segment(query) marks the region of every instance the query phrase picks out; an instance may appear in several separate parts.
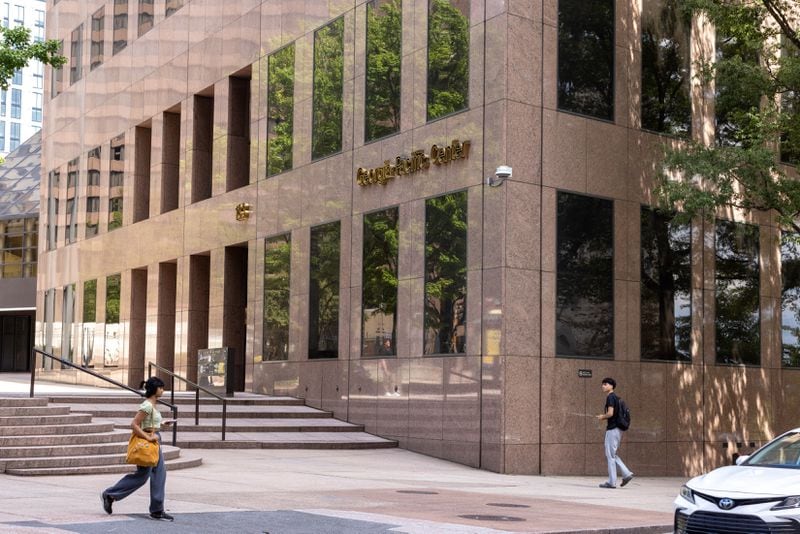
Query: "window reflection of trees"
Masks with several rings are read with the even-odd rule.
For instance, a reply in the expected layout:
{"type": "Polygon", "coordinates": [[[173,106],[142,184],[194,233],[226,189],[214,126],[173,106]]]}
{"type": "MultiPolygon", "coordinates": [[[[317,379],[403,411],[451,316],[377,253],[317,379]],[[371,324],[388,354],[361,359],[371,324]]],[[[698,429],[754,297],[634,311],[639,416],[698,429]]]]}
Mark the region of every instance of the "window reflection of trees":
{"type": "Polygon", "coordinates": [[[424,354],[465,353],[466,337],[467,244],[467,192],[459,192],[427,200],[426,204],[425,251],[426,278],[425,283],[425,333],[424,354]]]}
{"type": "Polygon", "coordinates": [[[748,44],[722,34],[718,27],[716,46],[716,56],[718,60],[725,58],[715,70],[715,87],[716,139],[718,144],[728,146],[741,146],[740,132],[752,119],[752,113],[758,111],[762,94],[766,91],[767,82],[764,78],[764,73],[760,67],[758,51],[748,44]]]}
{"type": "Polygon", "coordinates": [[[613,357],[613,201],[560,192],[557,201],[557,257],[556,350],[559,356],[613,357]]]}
{"type": "Polygon", "coordinates": [[[558,0],[558,105],[559,109],[609,120],[613,120],[614,106],[614,50],[615,20],[614,0],[558,0]]]}
{"type": "Polygon", "coordinates": [[[782,283],[781,306],[782,357],[782,366],[787,367],[800,367],[800,234],[784,232],[781,237],[781,273],[782,283]]]}
{"type": "Polygon", "coordinates": [[[717,363],[760,365],[759,235],[758,226],[719,220],[716,225],[716,357],[717,363]]]}
{"type": "Polygon", "coordinates": [[[459,111],[468,107],[469,66],[469,2],[462,0],[430,0],[429,9],[427,115],[429,121],[459,111]]]}
{"type": "Polygon", "coordinates": [[[293,43],[268,56],[268,156],[267,171],[269,177],[292,168],[293,130],[294,81],[295,71],[295,46],[293,43]]]}
{"type": "Polygon", "coordinates": [[[690,341],[691,331],[691,226],[687,223],[676,223],[672,216],[647,207],[641,207],[641,358],[647,359],[691,361],[690,341]]]}
{"type": "Polygon", "coordinates": [[[341,17],[315,32],[314,41],[313,108],[312,159],[324,157],[340,151],[342,147],[343,58],[344,19],[341,17]]]}
{"type": "Polygon", "coordinates": [[[362,356],[382,356],[396,355],[396,321],[398,282],[398,207],[364,215],[363,230],[362,351],[362,356]]]}
{"type": "Polygon", "coordinates": [[[285,234],[265,239],[264,278],[263,338],[263,350],[266,360],[288,360],[289,319],[291,234],[285,234]]]}
{"type": "Polygon", "coordinates": [[[691,106],[689,90],[690,62],[689,36],[690,28],[690,16],[681,5],[680,0],[644,0],[642,18],[642,77],[641,118],[642,128],[675,136],[688,137],[691,130],[691,106]]]}
{"type": "Polygon", "coordinates": [[[370,141],[398,132],[400,127],[402,16],[402,0],[373,0],[367,4],[366,82],[365,113],[365,140],[370,141]]]}
{"type": "Polygon", "coordinates": [[[340,257],[340,223],[338,221],[311,229],[311,256],[309,332],[309,358],[338,358],[340,257]]]}

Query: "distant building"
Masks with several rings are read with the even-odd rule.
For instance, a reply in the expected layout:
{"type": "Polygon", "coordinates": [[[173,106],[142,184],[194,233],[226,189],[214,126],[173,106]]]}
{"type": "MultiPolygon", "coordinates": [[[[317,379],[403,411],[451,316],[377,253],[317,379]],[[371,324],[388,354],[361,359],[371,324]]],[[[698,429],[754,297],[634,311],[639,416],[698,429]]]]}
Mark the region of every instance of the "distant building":
{"type": "Polygon", "coordinates": [[[7,156],[4,164],[0,166],[0,372],[30,370],[29,361],[33,340],[35,314],[39,212],[40,152],[40,134],[37,133],[7,156]]]}
{"type": "MultiPolygon", "coordinates": [[[[0,90],[0,155],[4,156],[18,147],[23,142],[41,129],[43,116],[44,68],[41,62],[33,61],[28,66],[14,74],[7,90],[0,90]]],[[[37,43],[45,40],[45,22],[46,0],[12,0],[0,2],[0,23],[4,28],[24,26],[31,30],[32,39],[37,43]]]]}

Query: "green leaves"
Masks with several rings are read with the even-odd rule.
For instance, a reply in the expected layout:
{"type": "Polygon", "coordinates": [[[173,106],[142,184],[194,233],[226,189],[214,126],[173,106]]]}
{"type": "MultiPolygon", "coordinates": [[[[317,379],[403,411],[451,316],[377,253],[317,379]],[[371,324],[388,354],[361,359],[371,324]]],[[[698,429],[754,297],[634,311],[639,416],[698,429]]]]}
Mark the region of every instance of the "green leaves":
{"type": "Polygon", "coordinates": [[[31,31],[27,28],[20,26],[14,28],[0,27],[0,88],[7,89],[9,80],[17,70],[21,69],[28,65],[30,61],[36,60],[56,68],[61,67],[67,59],[59,54],[60,42],[53,40],[31,43],[31,31]]]}

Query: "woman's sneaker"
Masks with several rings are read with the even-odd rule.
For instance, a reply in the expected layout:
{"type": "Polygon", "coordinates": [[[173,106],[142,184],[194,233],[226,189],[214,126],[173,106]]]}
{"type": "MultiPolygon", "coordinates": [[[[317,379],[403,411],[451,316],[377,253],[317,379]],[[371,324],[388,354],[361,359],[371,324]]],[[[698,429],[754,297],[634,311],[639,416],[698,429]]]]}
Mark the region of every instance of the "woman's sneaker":
{"type": "Polygon", "coordinates": [[[163,511],[159,512],[156,512],[150,513],[150,518],[156,520],[171,521],[169,522],[174,521],[174,517],[170,515],[163,511]]]}

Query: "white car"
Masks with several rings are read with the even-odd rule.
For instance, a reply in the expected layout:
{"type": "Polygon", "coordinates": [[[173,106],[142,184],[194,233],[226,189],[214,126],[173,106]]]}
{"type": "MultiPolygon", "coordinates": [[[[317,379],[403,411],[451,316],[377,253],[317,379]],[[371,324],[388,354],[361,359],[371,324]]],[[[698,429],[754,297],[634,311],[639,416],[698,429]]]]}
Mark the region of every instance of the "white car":
{"type": "Polygon", "coordinates": [[[682,487],[675,501],[674,533],[679,534],[717,534],[800,533],[800,427],[785,433],[766,444],[751,455],[737,458],[737,465],[722,467],[690,480],[682,487]]]}

